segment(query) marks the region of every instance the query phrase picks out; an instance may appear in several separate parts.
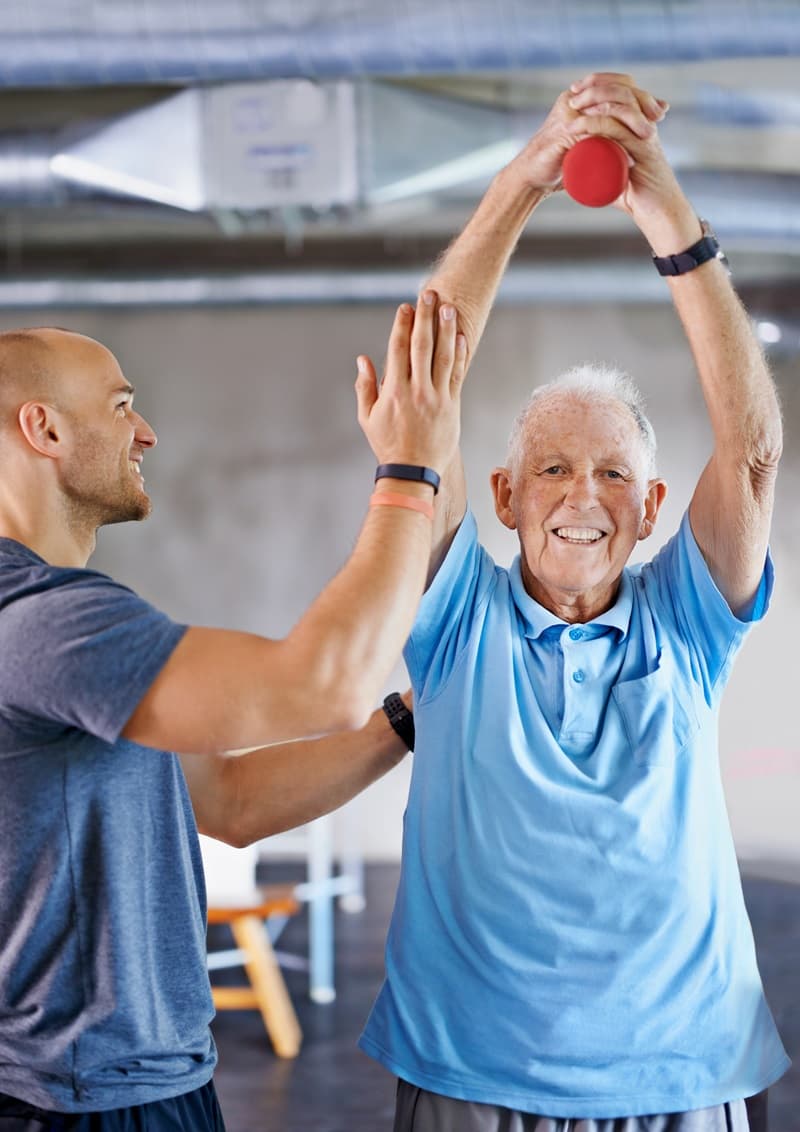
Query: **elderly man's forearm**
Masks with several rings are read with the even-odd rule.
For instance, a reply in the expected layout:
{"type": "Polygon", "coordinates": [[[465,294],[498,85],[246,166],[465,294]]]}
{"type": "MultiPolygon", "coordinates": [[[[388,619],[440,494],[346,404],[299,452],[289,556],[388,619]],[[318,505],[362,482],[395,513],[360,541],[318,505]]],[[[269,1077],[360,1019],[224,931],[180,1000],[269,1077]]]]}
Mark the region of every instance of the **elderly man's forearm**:
{"type": "Polygon", "coordinates": [[[466,227],[435,264],[428,285],[437,291],[443,301],[453,302],[459,313],[459,327],[466,337],[469,356],[473,356],[481,337],[503,275],[528,220],[534,210],[549,194],[547,190],[531,186],[527,181],[517,158],[497,174],[466,227]]]}
{"type": "Polygon", "coordinates": [[[777,393],[765,358],[748,316],[734,289],[725,269],[716,261],[711,261],[692,272],[669,282],[674,303],[685,330],[695,360],[717,445],[730,452],[733,458],[745,458],[755,469],[776,470],[782,448],[782,422],[777,393]]]}

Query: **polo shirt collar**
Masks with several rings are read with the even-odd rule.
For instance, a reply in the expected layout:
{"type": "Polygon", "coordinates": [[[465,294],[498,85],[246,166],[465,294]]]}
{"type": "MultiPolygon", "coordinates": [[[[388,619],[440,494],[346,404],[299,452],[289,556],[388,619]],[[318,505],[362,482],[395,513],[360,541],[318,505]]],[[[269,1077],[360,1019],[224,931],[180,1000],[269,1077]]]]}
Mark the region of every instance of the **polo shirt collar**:
{"type": "MultiPolygon", "coordinates": [[[[525,622],[525,636],[536,639],[547,629],[553,626],[563,627],[566,623],[532,598],[525,589],[521,572],[521,560],[519,554],[514,560],[509,571],[510,586],[515,606],[525,622]]],[[[627,567],[623,573],[616,601],[609,609],[588,623],[601,629],[614,628],[619,632],[621,640],[628,634],[633,602],[633,585],[627,567]]]]}

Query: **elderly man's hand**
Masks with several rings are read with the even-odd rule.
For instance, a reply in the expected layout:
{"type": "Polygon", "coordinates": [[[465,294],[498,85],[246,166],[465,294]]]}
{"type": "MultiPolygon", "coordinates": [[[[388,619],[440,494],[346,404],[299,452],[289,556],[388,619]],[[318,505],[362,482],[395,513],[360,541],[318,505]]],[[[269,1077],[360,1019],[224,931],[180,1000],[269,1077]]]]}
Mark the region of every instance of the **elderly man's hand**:
{"type": "Polygon", "coordinates": [[[571,127],[587,134],[602,134],[620,143],[628,154],[630,165],[628,186],[615,205],[628,213],[640,224],[653,214],[684,200],[682,192],[662,149],[655,124],[666,113],[667,105],[634,86],[630,76],[605,74],[590,76],[572,85],[569,106],[577,116],[571,127]],[[654,107],[658,107],[659,113],[654,116],[654,107]]]}
{"type": "Polygon", "coordinates": [[[402,304],[396,315],[389,342],[384,378],[379,389],[374,365],[368,357],[359,357],[359,372],[356,384],[359,422],[379,463],[400,463],[428,466],[442,474],[457,451],[460,427],[460,397],[466,366],[466,342],[457,329],[457,313],[451,304],[439,305],[436,293],[428,290],[421,295],[415,312],[409,304],[402,304]]]}
{"type": "Polygon", "coordinates": [[[576,82],[559,96],[547,118],[514,163],[531,186],[544,189],[560,189],[562,164],[566,154],[579,140],[594,135],[603,135],[618,141],[627,151],[632,164],[631,177],[633,194],[642,178],[637,166],[641,160],[648,165],[660,165],[669,173],[669,168],[660,151],[655,124],[663,118],[668,104],[635,85],[633,78],[626,74],[599,73],[590,75],[576,82]],[[655,161],[656,154],[660,154],[660,162],[655,161]]]}

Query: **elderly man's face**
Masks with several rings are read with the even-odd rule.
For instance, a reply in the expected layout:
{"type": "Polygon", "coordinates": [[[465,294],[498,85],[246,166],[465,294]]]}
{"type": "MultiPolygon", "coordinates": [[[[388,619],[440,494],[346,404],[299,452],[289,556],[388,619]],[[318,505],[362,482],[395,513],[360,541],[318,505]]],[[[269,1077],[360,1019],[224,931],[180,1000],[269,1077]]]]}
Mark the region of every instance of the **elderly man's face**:
{"type": "Polygon", "coordinates": [[[496,469],[492,477],[497,513],[506,526],[518,531],[521,547],[522,575],[528,593],[547,608],[567,621],[587,621],[613,605],[623,568],[638,540],[649,536],[667,489],[662,480],[649,480],[647,454],[631,410],[617,401],[583,401],[576,394],[564,391],[550,395],[536,408],[528,426],[523,454],[517,470],[496,469]]]}

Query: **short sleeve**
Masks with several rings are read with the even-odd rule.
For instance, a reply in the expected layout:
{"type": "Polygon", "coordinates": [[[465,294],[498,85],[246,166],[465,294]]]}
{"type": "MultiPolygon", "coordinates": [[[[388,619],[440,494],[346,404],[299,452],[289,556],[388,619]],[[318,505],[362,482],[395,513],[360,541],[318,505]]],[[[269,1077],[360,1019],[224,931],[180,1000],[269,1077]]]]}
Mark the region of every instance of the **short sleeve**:
{"type": "Polygon", "coordinates": [[[43,735],[73,726],[108,742],[115,742],[141,700],[184,634],[187,627],[177,624],[126,587],[101,574],[89,571],[72,571],[61,584],[23,597],[2,610],[2,644],[4,659],[0,676],[0,701],[6,714],[12,714],[16,728],[43,735]]]}
{"type": "Polygon", "coordinates": [[[774,574],[771,556],[767,554],[758,590],[746,616],[737,618],[717,587],[691,529],[688,513],[686,513],[676,534],[641,572],[646,584],[657,591],[658,599],[674,622],[678,633],[690,646],[709,700],[714,689],[722,687],[727,680],[733,660],[752,625],[761,620],[767,612],[774,584],[774,574]]]}
{"type": "Polygon", "coordinates": [[[496,581],[496,568],[492,559],[478,542],[476,521],[472,512],[467,511],[444,560],[422,599],[416,620],[404,653],[415,696],[420,701],[432,698],[446,683],[468,639],[476,617],[488,600],[496,581]]]}

